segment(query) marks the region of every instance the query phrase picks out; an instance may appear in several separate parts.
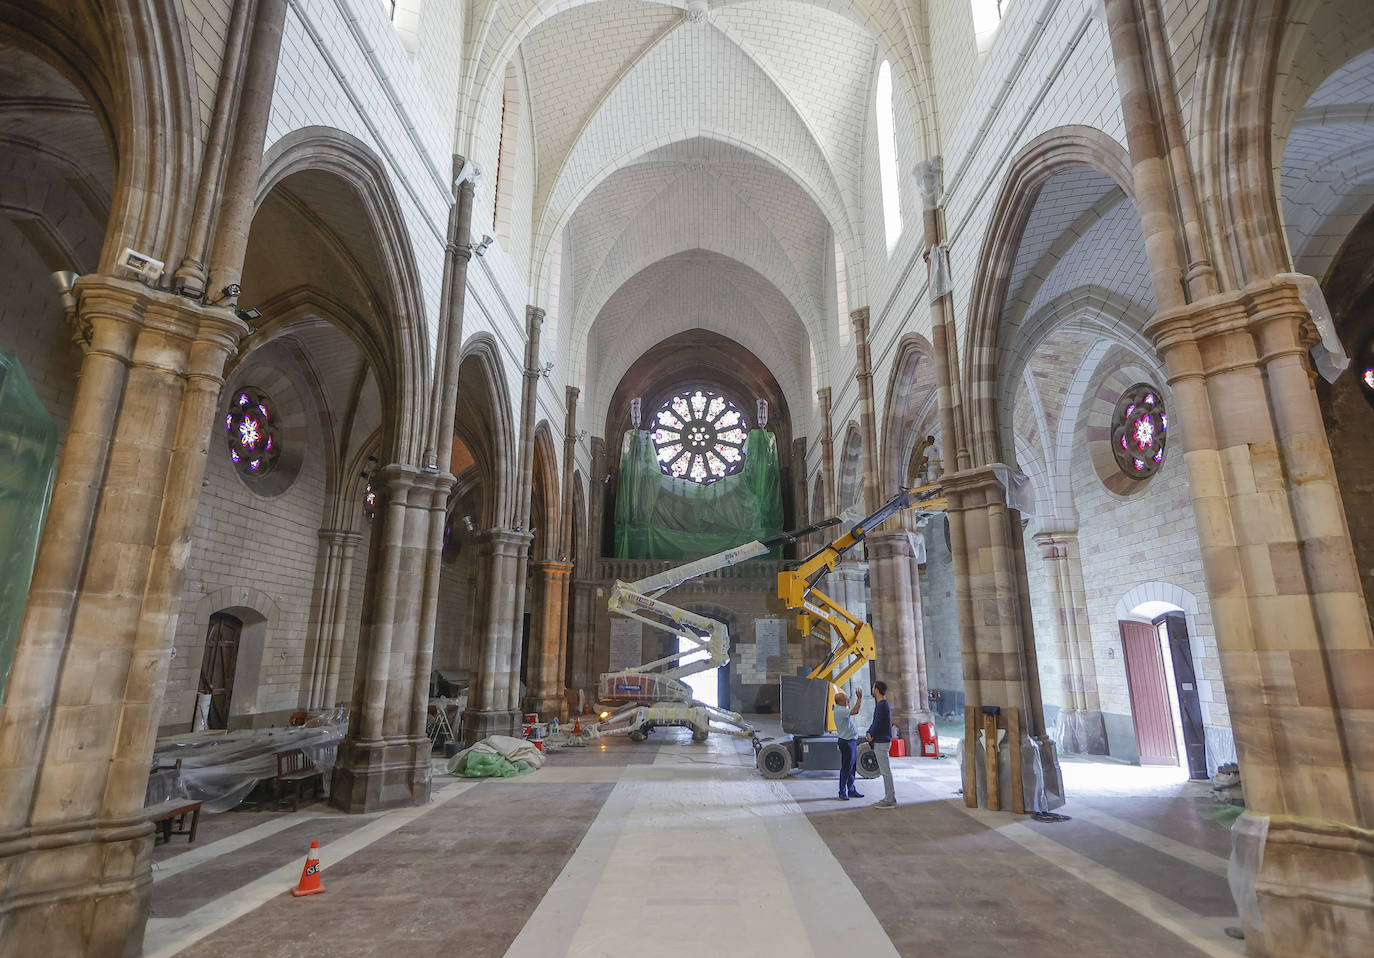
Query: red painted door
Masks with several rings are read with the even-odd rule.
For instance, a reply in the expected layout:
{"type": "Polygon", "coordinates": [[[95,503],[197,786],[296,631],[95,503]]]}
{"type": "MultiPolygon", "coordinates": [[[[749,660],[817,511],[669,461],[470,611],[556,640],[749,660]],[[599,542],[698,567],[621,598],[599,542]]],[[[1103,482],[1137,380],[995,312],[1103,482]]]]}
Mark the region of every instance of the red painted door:
{"type": "Polygon", "coordinates": [[[1122,639],[1129,694],[1141,765],[1178,765],[1178,759],[1173,722],[1160,639],[1154,626],[1144,623],[1121,621],[1119,625],[1122,639]]]}

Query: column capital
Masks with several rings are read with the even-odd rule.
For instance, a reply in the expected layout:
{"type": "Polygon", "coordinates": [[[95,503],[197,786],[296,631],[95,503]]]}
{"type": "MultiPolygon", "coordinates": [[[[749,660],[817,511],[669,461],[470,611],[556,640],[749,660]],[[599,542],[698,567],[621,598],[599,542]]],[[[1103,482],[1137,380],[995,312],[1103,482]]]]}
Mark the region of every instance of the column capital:
{"type": "Polygon", "coordinates": [[[574,563],[557,560],[540,560],[532,563],[532,568],[543,574],[546,581],[570,578],[574,568],[574,563]]]}
{"type": "Polygon", "coordinates": [[[546,316],[546,312],[544,308],[533,305],[527,305],[526,310],[527,330],[532,332],[540,328],[546,316]]]}
{"type": "Polygon", "coordinates": [[[518,532],[512,529],[502,528],[494,528],[481,533],[477,538],[482,551],[497,555],[514,556],[519,554],[520,549],[527,548],[533,539],[533,534],[525,532],[518,532]]]}
{"type": "Polygon", "coordinates": [[[857,338],[861,340],[866,340],[868,335],[869,330],[870,308],[867,306],[861,306],[850,311],[850,316],[857,338]]]}
{"type": "Polygon", "coordinates": [[[317,532],[317,536],[322,542],[339,546],[350,545],[356,545],[361,542],[362,537],[361,533],[353,529],[331,528],[320,528],[317,532]]]}
{"type": "Polygon", "coordinates": [[[575,386],[569,385],[565,387],[565,404],[570,408],[575,407],[580,397],[580,389],[575,386]]]}
{"type": "Polygon", "coordinates": [[[905,531],[892,531],[867,535],[864,540],[870,562],[893,558],[905,558],[916,560],[918,551],[914,539],[916,533],[905,531]]]}
{"type": "Polygon", "coordinates": [[[950,512],[978,508],[993,504],[1005,506],[1006,500],[1005,492],[994,471],[989,465],[941,475],[941,483],[948,500],[950,512]]]}

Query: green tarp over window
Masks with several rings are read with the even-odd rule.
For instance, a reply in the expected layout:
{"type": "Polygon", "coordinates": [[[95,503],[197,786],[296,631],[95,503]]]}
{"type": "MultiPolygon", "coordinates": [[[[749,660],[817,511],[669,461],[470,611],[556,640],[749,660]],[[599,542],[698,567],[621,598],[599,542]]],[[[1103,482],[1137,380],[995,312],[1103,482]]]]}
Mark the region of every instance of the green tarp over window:
{"type": "Polygon", "coordinates": [[[52,487],[58,432],[57,427],[43,406],[15,356],[0,349],[0,702],[3,696],[18,637],[39,538],[52,487]]]}
{"type": "Polygon", "coordinates": [[[779,534],[782,530],[781,482],[775,440],[771,433],[756,429],[749,432],[741,471],[706,485],[668,477],[660,470],[648,430],[627,431],[622,449],[616,505],[615,557],[691,561],[747,542],[779,534]]]}

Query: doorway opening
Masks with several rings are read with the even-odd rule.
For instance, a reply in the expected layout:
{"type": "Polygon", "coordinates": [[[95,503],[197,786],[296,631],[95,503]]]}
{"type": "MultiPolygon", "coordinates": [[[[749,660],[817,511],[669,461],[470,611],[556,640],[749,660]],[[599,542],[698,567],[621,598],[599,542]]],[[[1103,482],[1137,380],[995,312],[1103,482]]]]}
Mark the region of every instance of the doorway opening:
{"type": "Polygon", "coordinates": [[[1204,780],[1208,777],[1202,714],[1185,610],[1161,599],[1141,602],[1129,611],[1133,619],[1119,621],[1130,699],[1141,765],[1183,766],[1190,778],[1204,780]]]}
{"type": "Polygon", "coordinates": [[[200,673],[198,692],[211,695],[207,727],[216,730],[227,729],[243,621],[227,612],[217,612],[210,617],[200,673]]]}
{"type": "MultiPolygon", "coordinates": [[[[686,676],[683,680],[691,689],[694,700],[706,705],[717,708],[719,701],[719,667],[702,671],[686,676]]],[[[685,636],[678,636],[678,653],[685,653],[679,661],[680,666],[704,660],[709,658],[709,653],[704,650],[691,651],[697,649],[698,641],[685,636]]]]}

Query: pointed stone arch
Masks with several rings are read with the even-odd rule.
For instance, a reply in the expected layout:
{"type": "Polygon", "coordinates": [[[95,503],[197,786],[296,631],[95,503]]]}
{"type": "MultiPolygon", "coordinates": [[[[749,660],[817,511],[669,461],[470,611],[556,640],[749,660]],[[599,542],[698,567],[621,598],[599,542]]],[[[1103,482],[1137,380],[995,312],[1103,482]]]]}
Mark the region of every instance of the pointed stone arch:
{"type": "Polygon", "coordinates": [[[1059,172],[1087,167],[1109,176],[1132,203],[1134,192],[1129,156],[1121,144],[1101,130],[1084,126],[1064,126],[1045,132],[1025,146],[1011,162],[996,201],[974,273],[963,362],[965,437],[974,466],[999,461],[1000,447],[997,400],[1003,367],[1002,318],[1013,268],[1029,219],[1044,184],[1059,172]]]}
{"type": "Polygon", "coordinates": [[[327,176],[343,186],[360,211],[376,248],[386,254],[377,256],[371,265],[380,270],[383,289],[375,289],[375,300],[383,305],[383,316],[370,317],[344,303],[340,312],[354,313],[375,342],[379,362],[376,371],[389,416],[389,440],[396,447],[388,454],[396,462],[421,463],[425,449],[432,446],[428,399],[432,364],[423,295],[409,233],[384,163],[364,142],[338,129],[315,126],[295,130],[275,142],[265,153],[255,206],[260,211],[266,198],[290,179],[302,175],[327,176]]]}

